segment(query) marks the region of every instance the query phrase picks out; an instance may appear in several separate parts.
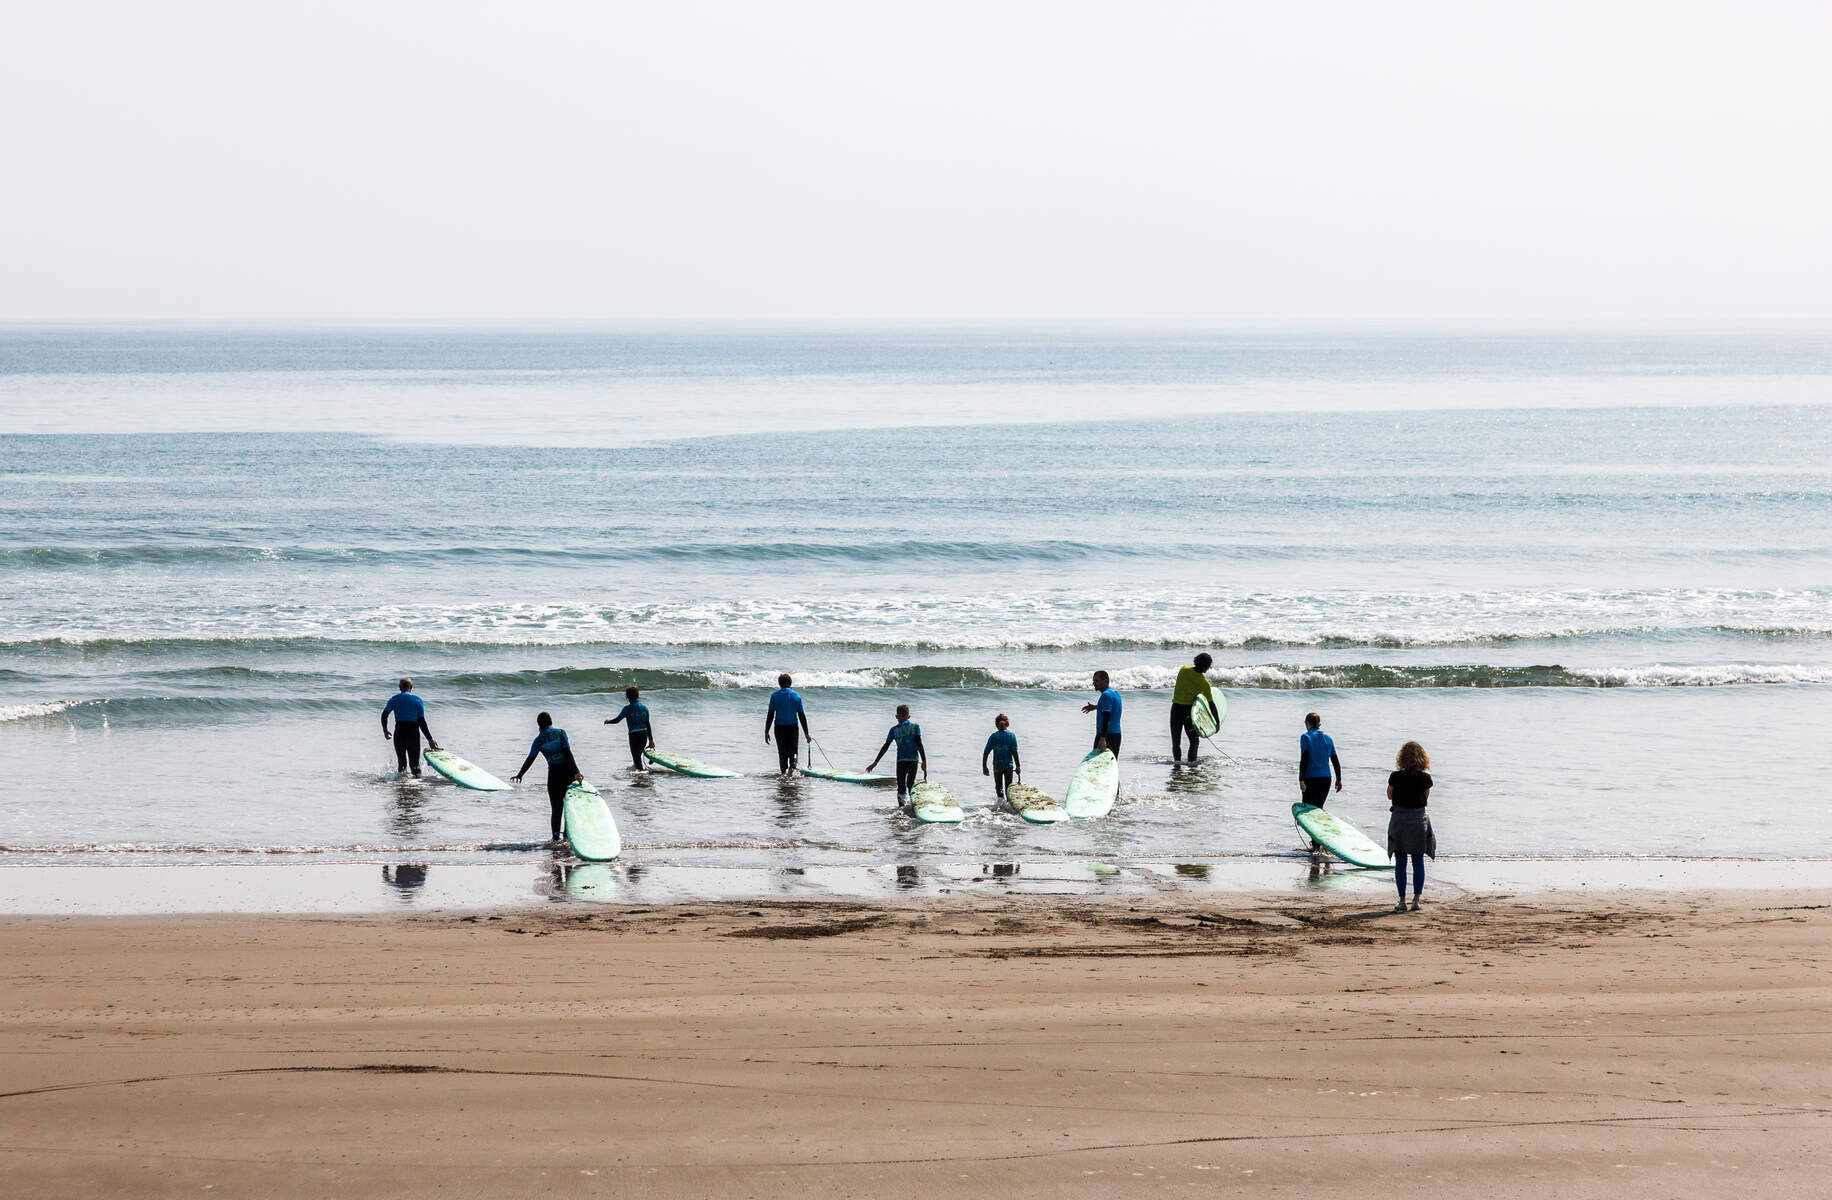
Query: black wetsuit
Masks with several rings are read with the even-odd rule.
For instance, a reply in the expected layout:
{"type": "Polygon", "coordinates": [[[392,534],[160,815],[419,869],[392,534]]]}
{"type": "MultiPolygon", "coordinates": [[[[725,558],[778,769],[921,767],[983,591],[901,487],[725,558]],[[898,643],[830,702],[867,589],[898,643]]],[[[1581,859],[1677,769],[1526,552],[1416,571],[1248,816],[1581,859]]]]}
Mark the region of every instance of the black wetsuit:
{"type": "Polygon", "coordinates": [[[773,732],[779,754],[779,772],[786,773],[797,765],[798,759],[800,730],[797,725],[776,725],[773,732]]]}
{"type": "Polygon", "coordinates": [[[1170,705],[1170,729],[1174,761],[1182,761],[1182,738],[1187,734],[1190,750],[1190,761],[1194,762],[1198,759],[1201,740],[1192,720],[1193,705],[1176,704],[1170,705]]]}
{"type": "Polygon", "coordinates": [[[569,741],[564,731],[556,727],[548,727],[534,740],[528,757],[518,775],[525,773],[537,756],[545,758],[548,766],[547,787],[551,810],[551,838],[556,841],[561,840],[563,824],[564,802],[567,791],[576,778],[582,774],[571,753],[569,741]]]}
{"type": "Polygon", "coordinates": [[[409,771],[416,776],[421,775],[421,744],[422,734],[430,741],[430,732],[423,717],[416,723],[397,722],[394,732],[394,742],[397,755],[397,771],[409,771]]]}

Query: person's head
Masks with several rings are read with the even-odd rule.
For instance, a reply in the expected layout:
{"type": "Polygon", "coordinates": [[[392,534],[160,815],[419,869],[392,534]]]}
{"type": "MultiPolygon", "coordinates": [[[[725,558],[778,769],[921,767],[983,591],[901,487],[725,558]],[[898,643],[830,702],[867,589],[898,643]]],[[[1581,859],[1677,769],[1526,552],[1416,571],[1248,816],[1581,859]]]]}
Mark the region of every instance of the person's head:
{"type": "Polygon", "coordinates": [[[1425,748],[1416,741],[1408,741],[1401,746],[1396,757],[1396,767],[1402,771],[1427,771],[1430,766],[1430,758],[1425,748]]]}
{"type": "Polygon", "coordinates": [[[413,683],[410,677],[402,677],[399,681],[399,690],[404,692],[411,691],[413,687],[413,683]]]}
{"type": "Polygon", "coordinates": [[[552,726],[553,720],[548,712],[543,711],[538,714],[536,720],[538,728],[544,731],[552,726]]]}
{"type": "Polygon", "coordinates": [[[1321,722],[1320,716],[1315,712],[1306,713],[1305,720],[1305,724],[1308,729],[1315,730],[1320,728],[1321,722]]]}
{"type": "Polygon", "coordinates": [[[792,677],[787,673],[781,673],[778,678],[779,687],[787,688],[792,686],[792,677]]]}
{"type": "Polygon", "coordinates": [[[898,720],[907,720],[910,716],[910,707],[906,704],[897,705],[895,712],[898,720]]]}
{"type": "Polygon", "coordinates": [[[995,718],[995,727],[1002,731],[1007,729],[1010,723],[1007,715],[1003,713],[999,713],[995,718]]]}
{"type": "Polygon", "coordinates": [[[1193,666],[1200,672],[1206,673],[1212,665],[1213,659],[1207,652],[1197,654],[1193,661],[1193,666]]]}
{"type": "Polygon", "coordinates": [[[1095,689],[1103,691],[1109,687],[1110,678],[1108,673],[1104,670],[1096,670],[1093,675],[1092,681],[1095,689]]]}
{"type": "Polygon", "coordinates": [[[638,700],[640,693],[638,688],[634,686],[630,686],[625,689],[625,694],[627,701],[633,703],[638,700]]]}

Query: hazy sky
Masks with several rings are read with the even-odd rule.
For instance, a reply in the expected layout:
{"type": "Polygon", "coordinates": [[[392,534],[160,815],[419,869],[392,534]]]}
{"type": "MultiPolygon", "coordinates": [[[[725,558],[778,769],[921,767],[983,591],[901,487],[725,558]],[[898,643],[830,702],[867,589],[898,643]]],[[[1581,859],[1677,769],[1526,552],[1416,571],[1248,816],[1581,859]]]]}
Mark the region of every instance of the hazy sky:
{"type": "Polygon", "coordinates": [[[1832,5],[1817,3],[1480,4],[671,3],[99,3],[20,0],[0,10],[0,318],[646,319],[1086,319],[1584,322],[1832,318],[1832,5]]]}

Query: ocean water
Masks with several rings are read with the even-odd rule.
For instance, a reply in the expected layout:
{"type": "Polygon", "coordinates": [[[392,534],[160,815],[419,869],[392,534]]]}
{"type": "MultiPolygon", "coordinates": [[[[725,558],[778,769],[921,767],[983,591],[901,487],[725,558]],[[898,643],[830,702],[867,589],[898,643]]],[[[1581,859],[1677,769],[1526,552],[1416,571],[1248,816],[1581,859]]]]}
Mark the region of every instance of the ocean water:
{"type": "Polygon", "coordinates": [[[972,862],[1300,860],[1289,811],[1303,713],[1320,711],[1348,770],[1336,808],[1379,835],[1392,754],[1409,737],[1433,753],[1433,815],[1446,856],[1555,861],[1633,857],[1832,860],[1832,811],[1817,798],[1832,660],[1832,338],[1800,334],[1605,337],[922,330],[860,332],[84,329],[0,328],[0,777],[0,865],[285,861],[548,863],[544,790],[487,795],[397,778],[376,717],[400,673],[414,675],[438,740],[505,778],[523,759],[538,709],[552,710],[619,819],[633,865],[953,870],[972,862]],[[776,780],[760,733],[767,693],[780,670],[794,673],[822,751],[842,767],[864,767],[904,702],[923,726],[933,769],[970,810],[959,829],[915,827],[876,789],[776,780]],[[993,811],[978,755],[997,712],[1011,716],[1031,782],[1058,796],[1091,737],[1089,674],[1106,668],[1126,697],[1122,802],[1106,821],[1037,828],[993,811]],[[1207,648],[1230,710],[1214,753],[1194,769],[1169,762],[1167,690],[1177,667],[1207,648]],[[643,687],[663,746],[754,775],[719,783],[630,773],[622,728],[605,728],[627,684],[643,687]]]}

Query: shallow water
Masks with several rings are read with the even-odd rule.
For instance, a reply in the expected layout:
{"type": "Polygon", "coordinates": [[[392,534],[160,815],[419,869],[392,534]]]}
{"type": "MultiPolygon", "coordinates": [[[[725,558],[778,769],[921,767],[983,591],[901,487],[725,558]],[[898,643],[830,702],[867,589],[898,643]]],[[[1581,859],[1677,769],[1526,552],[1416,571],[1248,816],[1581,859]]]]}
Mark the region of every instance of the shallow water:
{"type": "Polygon", "coordinates": [[[1419,737],[1434,754],[1433,814],[1446,852],[1519,861],[1581,855],[1791,860],[1832,857],[1832,813],[1812,801],[1832,657],[1832,352],[1816,337],[1589,338],[822,335],[24,331],[0,331],[0,772],[0,865],[274,860],[544,864],[545,802],[539,785],[497,796],[396,779],[375,717],[399,673],[414,674],[439,741],[506,778],[525,754],[536,709],[552,709],[643,864],[892,869],[961,861],[1248,859],[1292,853],[1295,743],[1304,711],[1322,711],[1349,773],[1340,810],[1379,836],[1385,773],[1398,742],[1419,737]],[[821,746],[841,767],[864,767],[901,702],[913,705],[940,780],[969,808],[959,829],[915,827],[878,790],[768,778],[762,706],[779,670],[795,673],[821,746]],[[1059,796],[1092,731],[1078,709],[1098,666],[1127,694],[1122,803],[1102,822],[1037,828],[991,810],[977,755],[997,711],[1011,715],[1033,783],[1059,796]],[[1230,706],[1215,758],[1195,769],[1170,764],[1165,708],[1175,667],[1206,647],[1230,706]],[[630,776],[622,732],[602,726],[631,682],[643,686],[665,747],[756,775],[726,782],[630,776]]]}

